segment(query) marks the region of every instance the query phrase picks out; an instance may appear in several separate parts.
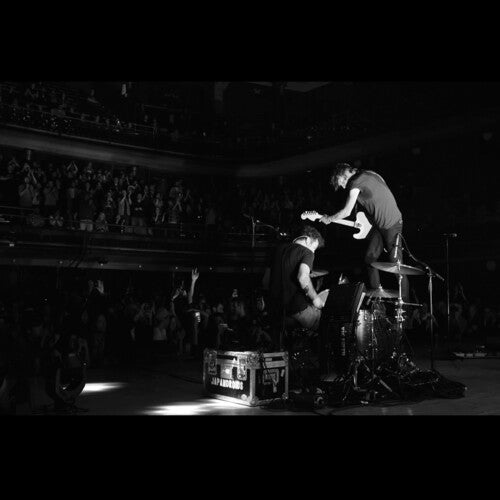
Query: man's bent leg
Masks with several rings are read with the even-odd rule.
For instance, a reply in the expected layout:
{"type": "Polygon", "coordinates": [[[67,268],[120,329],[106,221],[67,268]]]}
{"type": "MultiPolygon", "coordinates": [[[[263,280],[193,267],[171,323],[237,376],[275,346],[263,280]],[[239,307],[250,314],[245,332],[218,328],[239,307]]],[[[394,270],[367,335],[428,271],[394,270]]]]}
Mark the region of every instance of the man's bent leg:
{"type": "Polygon", "coordinates": [[[378,269],[371,266],[372,263],[377,261],[383,250],[383,241],[382,236],[378,230],[373,226],[368,235],[369,243],[365,255],[365,263],[367,267],[367,271],[370,288],[374,289],[380,287],[380,278],[378,269]]]}

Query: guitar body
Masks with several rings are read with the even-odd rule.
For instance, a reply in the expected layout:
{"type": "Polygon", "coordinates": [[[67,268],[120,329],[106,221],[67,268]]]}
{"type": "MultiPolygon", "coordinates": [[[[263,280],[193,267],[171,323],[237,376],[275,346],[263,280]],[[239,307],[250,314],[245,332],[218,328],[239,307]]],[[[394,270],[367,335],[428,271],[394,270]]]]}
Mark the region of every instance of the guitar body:
{"type": "Polygon", "coordinates": [[[356,219],[354,227],[359,228],[359,231],[353,235],[353,238],[358,239],[365,239],[372,227],[366,216],[364,212],[357,212],[356,219]]]}
{"type": "MultiPolygon", "coordinates": [[[[355,221],[350,221],[343,219],[339,219],[331,222],[343,225],[349,226],[358,229],[357,233],[353,234],[353,238],[358,239],[365,239],[372,227],[371,223],[368,220],[364,212],[357,212],[355,221]]],[[[313,221],[315,221],[323,217],[323,214],[320,214],[314,211],[306,211],[301,214],[301,219],[303,220],[307,219],[313,221]]]]}

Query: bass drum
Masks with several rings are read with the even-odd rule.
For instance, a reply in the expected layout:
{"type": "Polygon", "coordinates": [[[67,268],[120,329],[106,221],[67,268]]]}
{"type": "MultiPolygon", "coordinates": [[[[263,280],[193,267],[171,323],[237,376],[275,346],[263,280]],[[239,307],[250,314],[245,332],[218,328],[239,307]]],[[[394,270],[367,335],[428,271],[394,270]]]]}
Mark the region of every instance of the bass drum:
{"type": "Polygon", "coordinates": [[[384,305],[375,305],[370,309],[364,309],[359,311],[357,321],[355,327],[355,334],[354,338],[356,353],[364,356],[367,360],[380,362],[390,358],[396,348],[397,335],[386,315],[384,305]]]}

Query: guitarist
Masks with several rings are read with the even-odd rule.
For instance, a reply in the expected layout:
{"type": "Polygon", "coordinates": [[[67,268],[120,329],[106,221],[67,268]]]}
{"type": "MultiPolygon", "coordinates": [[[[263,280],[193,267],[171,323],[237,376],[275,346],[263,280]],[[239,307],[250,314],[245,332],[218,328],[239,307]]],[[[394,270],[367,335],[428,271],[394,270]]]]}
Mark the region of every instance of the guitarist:
{"type": "Polygon", "coordinates": [[[321,310],[325,305],[323,300],[317,293],[311,281],[310,275],[313,265],[316,250],[324,246],[324,240],[321,234],[313,227],[306,224],[301,230],[298,236],[290,243],[280,244],[276,249],[272,258],[271,270],[268,284],[272,306],[275,313],[294,320],[304,328],[317,331],[321,315],[321,310]]]}
{"type": "MultiPolygon", "coordinates": [[[[402,215],[396,203],[394,196],[383,178],[375,172],[368,170],[359,170],[347,163],[340,163],[335,166],[330,179],[332,185],[335,191],[340,187],[348,190],[348,196],[344,207],[334,215],[322,217],[319,221],[325,224],[329,224],[337,219],[343,219],[349,216],[357,201],[361,204],[366,212],[369,219],[373,226],[367,236],[368,244],[365,255],[365,262],[367,269],[370,287],[375,289],[380,287],[380,278],[378,270],[370,265],[377,261],[385,246],[388,253],[388,261],[395,262],[399,259],[402,264],[402,253],[400,244],[395,257],[395,248],[398,234],[402,234],[403,224],[402,215]]],[[[409,284],[407,276],[403,274],[402,285],[402,295],[404,300],[408,299],[409,284]]]]}

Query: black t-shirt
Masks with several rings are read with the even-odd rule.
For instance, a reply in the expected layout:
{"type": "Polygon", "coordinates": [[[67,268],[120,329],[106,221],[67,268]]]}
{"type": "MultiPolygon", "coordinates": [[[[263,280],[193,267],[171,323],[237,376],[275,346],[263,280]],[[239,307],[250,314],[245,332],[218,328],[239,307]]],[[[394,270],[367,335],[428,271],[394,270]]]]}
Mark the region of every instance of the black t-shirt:
{"type": "Polygon", "coordinates": [[[396,203],[394,196],[381,176],[371,171],[361,171],[350,178],[347,187],[348,191],[355,188],[361,189],[357,199],[366,211],[369,219],[380,229],[387,229],[393,226],[402,220],[402,215],[396,203]]]}
{"type": "Polygon", "coordinates": [[[286,243],[277,247],[272,260],[270,280],[270,294],[275,304],[285,307],[285,313],[291,315],[303,310],[311,303],[301,288],[297,277],[299,268],[301,263],[306,263],[312,271],[314,259],[314,253],[310,250],[302,245],[295,243],[286,243]]]}

